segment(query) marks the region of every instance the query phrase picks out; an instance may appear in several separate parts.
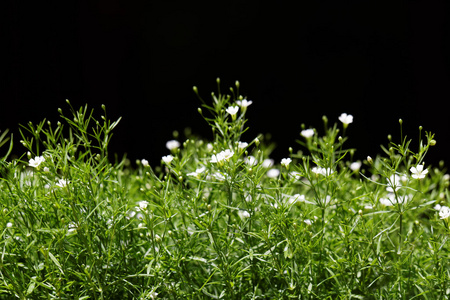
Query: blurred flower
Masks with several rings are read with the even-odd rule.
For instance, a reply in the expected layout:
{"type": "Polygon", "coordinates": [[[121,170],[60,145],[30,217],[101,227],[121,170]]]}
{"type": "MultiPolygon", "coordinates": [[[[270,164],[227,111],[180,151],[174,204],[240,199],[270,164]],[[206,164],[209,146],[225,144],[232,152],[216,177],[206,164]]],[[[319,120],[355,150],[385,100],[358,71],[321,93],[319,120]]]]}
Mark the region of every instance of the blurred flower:
{"type": "Polygon", "coordinates": [[[309,226],[313,225],[312,224],[312,221],[309,219],[305,219],[304,222],[305,223],[309,226]]]}
{"type": "Polygon", "coordinates": [[[249,218],[250,216],[249,212],[244,210],[240,210],[239,209],[238,214],[241,219],[249,218]]]}
{"type": "Polygon", "coordinates": [[[64,179],[60,179],[56,184],[56,186],[57,186],[62,188],[67,186],[69,182],[70,181],[68,181],[64,179]]]}
{"type": "Polygon", "coordinates": [[[239,141],[238,146],[239,149],[243,149],[247,147],[248,145],[248,143],[239,141]]]}
{"type": "Polygon", "coordinates": [[[44,157],[42,156],[38,156],[33,159],[30,159],[29,162],[29,166],[32,167],[37,168],[41,163],[45,161],[44,157]]]}
{"type": "Polygon", "coordinates": [[[231,115],[233,120],[237,119],[236,118],[236,115],[239,109],[239,107],[237,106],[231,106],[227,108],[226,111],[228,113],[231,115]]]}
{"type": "Polygon", "coordinates": [[[166,148],[170,150],[172,150],[176,149],[180,147],[180,143],[178,141],[174,140],[169,140],[171,141],[166,142],[166,148]]]}
{"type": "Polygon", "coordinates": [[[148,202],[144,200],[143,200],[141,201],[140,201],[136,204],[138,204],[137,210],[139,211],[146,210],[147,206],[148,206],[148,202]]]}
{"type": "Polygon", "coordinates": [[[245,160],[245,161],[248,165],[253,166],[257,164],[258,162],[254,156],[248,156],[245,160]]]}
{"type": "Polygon", "coordinates": [[[144,167],[148,167],[149,166],[149,162],[145,159],[143,159],[142,158],[141,163],[144,167]]]}
{"type": "Polygon", "coordinates": [[[243,111],[245,111],[246,108],[252,104],[252,103],[251,99],[250,101],[245,99],[243,100],[239,100],[235,102],[240,106],[243,111]]]}
{"type": "Polygon", "coordinates": [[[273,166],[274,162],[274,160],[272,159],[266,158],[268,159],[264,159],[263,163],[262,161],[262,165],[264,168],[268,168],[272,166],[273,166]]]}
{"type": "Polygon", "coordinates": [[[287,168],[287,169],[289,168],[289,164],[293,161],[289,158],[283,158],[281,161],[281,165],[287,168]]]}
{"type": "Polygon", "coordinates": [[[164,156],[163,155],[162,160],[165,162],[163,163],[170,164],[174,158],[172,155],[166,155],[168,156],[164,156]]]}
{"type": "Polygon", "coordinates": [[[330,168],[314,167],[313,168],[311,171],[317,174],[325,176],[329,176],[335,172],[330,168]]]}
{"type": "Polygon", "coordinates": [[[267,177],[271,178],[275,178],[279,176],[280,172],[278,169],[273,168],[273,169],[268,170],[267,173],[267,177]]]}
{"type": "Polygon", "coordinates": [[[359,171],[360,168],[362,164],[360,163],[362,162],[356,161],[358,162],[354,162],[350,164],[350,169],[355,172],[359,171]]]}
{"type": "Polygon", "coordinates": [[[305,129],[307,130],[302,130],[300,134],[304,137],[307,138],[311,138],[314,134],[314,130],[312,129],[305,129]]]}
{"type": "Polygon", "coordinates": [[[14,225],[10,222],[8,222],[6,225],[7,228],[10,228],[14,225]]]}
{"type": "Polygon", "coordinates": [[[397,191],[401,186],[400,182],[401,178],[396,174],[394,174],[390,176],[388,182],[388,187],[385,189],[389,192],[392,192],[397,191]]]}
{"type": "Polygon", "coordinates": [[[339,120],[345,125],[343,126],[346,126],[351,123],[353,122],[353,116],[351,115],[345,114],[347,113],[343,113],[339,116],[339,120]]]}
{"type": "Polygon", "coordinates": [[[450,215],[450,208],[446,206],[441,206],[439,212],[440,219],[447,219],[450,215]]]}
{"type": "Polygon", "coordinates": [[[411,167],[410,170],[412,174],[412,177],[416,179],[423,179],[428,172],[428,170],[426,169],[424,170],[423,168],[425,167],[422,165],[417,165],[417,167],[411,167]]]}
{"type": "Polygon", "coordinates": [[[204,167],[200,167],[202,168],[197,168],[196,171],[192,172],[187,174],[187,176],[192,176],[197,178],[201,177],[199,176],[207,169],[204,167]]]}
{"type": "Polygon", "coordinates": [[[48,172],[51,170],[47,167],[44,167],[43,171],[47,173],[48,172]]]}

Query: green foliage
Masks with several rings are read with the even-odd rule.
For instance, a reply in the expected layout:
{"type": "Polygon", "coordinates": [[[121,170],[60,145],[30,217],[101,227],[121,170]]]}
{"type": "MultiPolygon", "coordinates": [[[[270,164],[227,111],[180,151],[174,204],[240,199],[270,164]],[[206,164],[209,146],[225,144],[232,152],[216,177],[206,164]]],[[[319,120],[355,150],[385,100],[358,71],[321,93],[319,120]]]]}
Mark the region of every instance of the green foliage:
{"type": "MultiPolygon", "coordinates": [[[[48,121],[21,127],[22,145],[27,149],[21,158],[8,160],[12,141],[0,161],[0,299],[247,299],[443,299],[450,294],[448,227],[446,211],[449,177],[443,168],[424,167],[424,156],[435,142],[431,133],[422,134],[416,151],[405,136],[398,145],[390,140],[382,155],[359,162],[352,161],[356,149],[345,149],[347,123],[329,125],[325,116],[323,133],[303,127],[297,150],[291,149],[288,159],[276,165],[269,157],[274,146],[265,144],[263,135],[249,139],[243,137],[246,130],[246,112],[251,102],[239,95],[239,82],[229,95],[212,93],[212,103],[203,102],[199,112],[213,130],[213,139],[208,142],[189,134],[183,143],[171,143],[159,166],[150,166],[146,160],[138,161],[134,169],[126,158],[115,162],[109,160],[108,145],[117,122],[108,121],[105,107],[99,121],[86,106],[75,110],[69,105],[72,116],[68,117],[61,112],[61,121],[54,126],[48,121]]],[[[0,138],[0,147],[9,143],[5,132],[0,138]]]]}

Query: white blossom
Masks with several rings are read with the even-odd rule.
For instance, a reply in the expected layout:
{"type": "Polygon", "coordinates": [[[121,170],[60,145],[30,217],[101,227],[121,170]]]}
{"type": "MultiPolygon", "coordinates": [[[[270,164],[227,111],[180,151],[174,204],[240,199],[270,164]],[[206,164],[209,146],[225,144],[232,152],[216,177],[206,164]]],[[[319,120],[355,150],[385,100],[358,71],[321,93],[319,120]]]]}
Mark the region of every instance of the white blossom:
{"type": "Polygon", "coordinates": [[[168,156],[164,156],[163,155],[162,160],[165,162],[163,163],[170,164],[174,158],[172,155],[166,155],[168,156]]]}
{"type": "Polygon", "coordinates": [[[311,138],[314,134],[314,130],[312,129],[304,129],[306,130],[302,130],[300,134],[304,137],[307,138],[311,138]]]}
{"type": "Polygon", "coordinates": [[[56,184],[56,186],[57,186],[62,188],[67,186],[69,182],[70,181],[68,181],[64,179],[60,179],[56,184]]]}
{"type": "Polygon", "coordinates": [[[144,167],[148,167],[149,165],[149,164],[148,160],[144,159],[143,160],[142,158],[141,163],[144,167]]]}
{"type": "Polygon", "coordinates": [[[174,140],[171,140],[166,142],[166,148],[170,150],[174,150],[180,147],[180,143],[178,141],[174,140]]]}
{"type": "Polygon", "coordinates": [[[289,164],[292,162],[291,158],[283,158],[281,161],[281,165],[287,168],[289,168],[289,164]]]}
{"type": "Polygon", "coordinates": [[[428,171],[426,168],[424,171],[424,167],[423,164],[421,165],[417,165],[417,167],[411,167],[410,170],[412,174],[412,177],[416,179],[423,179],[428,172],[428,171]]]}
{"type": "Polygon", "coordinates": [[[359,168],[360,170],[362,164],[360,163],[362,162],[356,161],[358,162],[354,162],[350,164],[350,169],[355,172],[359,171],[359,168]]]}
{"type": "Polygon", "coordinates": [[[247,147],[248,145],[248,143],[239,141],[238,143],[238,147],[239,149],[243,149],[247,147]]]}
{"type": "Polygon", "coordinates": [[[33,158],[29,160],[29,166],[32,167],[36,168],[39,167],[40,164],[45,161],[45,160],[43,156],[38,156],[33,159],[33,158]]]}
{"type": "Polygon", "coordinates": [[[273,168],[267,171],[267,177],[272,178],[277,178],[279,176],[280,172],[280,170],[273,168]]]}
{"type": "Polygon", "coordinates": [[[243,99],[245,100],[239,100],[235,102],[243,109],[241,110],[244,110],[253,103],[251,102],[253,101],[249,100],[243,99]]]}
{"type": "Polygon", "coordinates": [[[439,212],[440,219],[447,219],[450,215],[450,208],[446,206],[441,206],[439,212]]]}
{"type": "Polygon", "coordinates": [[[353,116],[345,113],[342,113],[339,117],[339,119],[345,126],[353,122],[353,116]]]}

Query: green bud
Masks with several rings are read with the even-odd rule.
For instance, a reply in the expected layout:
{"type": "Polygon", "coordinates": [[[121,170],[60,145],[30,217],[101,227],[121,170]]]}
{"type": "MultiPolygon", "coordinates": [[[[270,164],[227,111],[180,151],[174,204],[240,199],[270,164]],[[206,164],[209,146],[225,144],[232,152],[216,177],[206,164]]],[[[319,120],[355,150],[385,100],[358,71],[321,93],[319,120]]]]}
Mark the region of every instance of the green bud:
{"type": "Polygon", "coordinates": [[[429,146],[435,146],[436,144],[436,140],[432,139],[429,144],[431,145],[429,146]]]}

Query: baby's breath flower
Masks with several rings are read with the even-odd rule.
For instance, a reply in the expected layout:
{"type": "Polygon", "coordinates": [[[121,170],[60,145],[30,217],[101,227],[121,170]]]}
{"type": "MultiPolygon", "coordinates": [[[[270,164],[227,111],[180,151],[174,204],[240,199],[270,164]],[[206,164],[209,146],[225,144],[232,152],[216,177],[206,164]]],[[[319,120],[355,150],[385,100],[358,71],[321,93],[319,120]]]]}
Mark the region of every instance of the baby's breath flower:
{"type": "Polygon", "coordinates": [[[311,138],[314,134],[314,130],[312,129],[305,129],[307,130],[302,130],[301,133],[302,136],[306,138],[311,138]]]}
{"type": "Polygon", "coordinates": [[[149,164],[148,160],[144,159],[143,160],[142,158],[141,163],[143,167],[148,167],[149,165],[149,164]]]}
{"type": "Polygon", "coordinates": [[[238,146],[239,149],[243,149],[247,147],[248,145],[248,143],[239,141],[238,146]]]}
{"type": "Polygon", "coordinates": [[[248,156],[245,161],[248,165],[253,166],[257,164],[258,162],[254,156],[248,156]]]}
{"type": "Polygon", "coordinates": [[[440,219],[447,219],[450,215],[450,208],[446,206],[441,206],[439,212],[440,219]]]}
{"type": "Polygon", "coordinates": [[[263,160],[262,165],[264,168],[268,168],[273,166],[274,162],[274,161],[275,160],[268,158],[263,160]]]}
{"type": "Polygon", "coordinates": [[[240,106],[243,111],[249,106],[253,103],[251,102],[253,101],[249,100],[243,99],[245,100],[239,100],[235,102],[240,106]]]}
{"type": "Polygon", "coordinates": [[[416,179],[423,179],[428,172],[428,171],[426,168],[424,171],[423,167],[424,168],[423,164],[421,165],[417,165],[417,167],[411,167],[410,170],[412,174],[412,177],[416,179]]]}
{"type": "Polygon", "coordinates": [[[166,142],[166,148],[171,151],[176,149],[180,147],[180,143],[178,141],[174,140],[171,140],[166,142]]]}
{"type": "Polygon", "coordinates": [[[51,170],[47,167],[44,167],[43,171],[47,173],[51,170]]]}
{"type": "Polygon", "coordinates": [[[390,176],[388,182],[388,187],[385,189],[389,192],[393,193],[393,192],[398,190],[401,186],[400,182],[401,178],[396,174],[394,174],[390,176]]]}
{"type": "Polygon", "coordinates": [[[353,122],[353,116],[345,113],[343,113],[339,116],[339,120],[345,125],[343,126],[349,126],[347,125],[353,122]]]}
{"type": "Polygon", "coordinates": [[[60,179],[56,184],[56,186],[60,187],[62,188],[67,186],[69,182],[69,181],[64,179],[60,179]]]}
{"type": "Polygon", "coordinates": [[[162,160],[165,162],[163,163],[170,164],[174,158],[172,155],[166,155],[168,156],[164,156],[163,155],[162,160]]]}
{"type": "Polygon", "coordinates": [[[309,226],[313,225],[312,224],[312,221],[309,219],[305,219],[303,222],[309,226]]]}
{"type": "Polygon", "coordinates": [[[350,164],[350,169],[355,172],[359,171],[360,168],[362,164],[360,163],[362,162],[356,161],[358,162],[354,162],[350,164]]]}
{"type": "Polygon", "coordinates": [[[250,217],[250,213],[247,211],[243,210],[239,210],[238,213],[239,217],[242,219],[248,218],[250,217]]]}
{"type": "Polygon", "coordinates": [[[200,167],[202,168],[197,168],[196,171],[192,172],[187,174],[187,176],[192,176],[197,178],[201,177],[199,176],[207,169],[204,167],[200,167]]]}
{"type": "Polygon", "coordinates": [[[239,107],[237,106],[231,106],[227,108],[226,111],[228,113],[231,115],[233,120],[237,119],[236,118],[236,115],[239,109],[239,107]]]}
{"type": "Polygon", "coordinates": [[[8,222],[6,225],[7,228],[10,228],[14,225],[10,222],[8,222]]]}
{"type": "Polygon", "coordinates": [[[281,161],[281,165],[285,167],[287,169],[289,168],[289,164],[292,162],[291,158],[283,158],[281,161]]]}
{"type": "Polygon", "coordinates": [[[273,169],[268,170],[267,173],[267,177],[271,178],[275,178],[279,176],[280,172],[278,169],[273,168],[273,169]]]}
{"type": "Polygon", "coordinates": [[[148,202],[144,200],[140,201],[136,204],[138,204],[137,210],[139,211],[146,210],[148,205],[148,202]]]}
{"type": "Polygon", "coordinates": [[[33,159],[32,157],[29,161],[29,166],[31,167],[38,168],[41,163],[45,161],[44,157],[42,156],[38,156],[33,159]]]}
{"type": "Polygon", "coordinates": [[[208,149],[206,150],[210,152],[213,151],[213,145],[210,143],[208,143],[206,147],[208,149]]]}
{"type": "Polygon", "coordinates": [[[335,172],[330,168],[314,167],[313,168],[311,171],[315,173],[326,177],[329,176],[335,172]]]}

